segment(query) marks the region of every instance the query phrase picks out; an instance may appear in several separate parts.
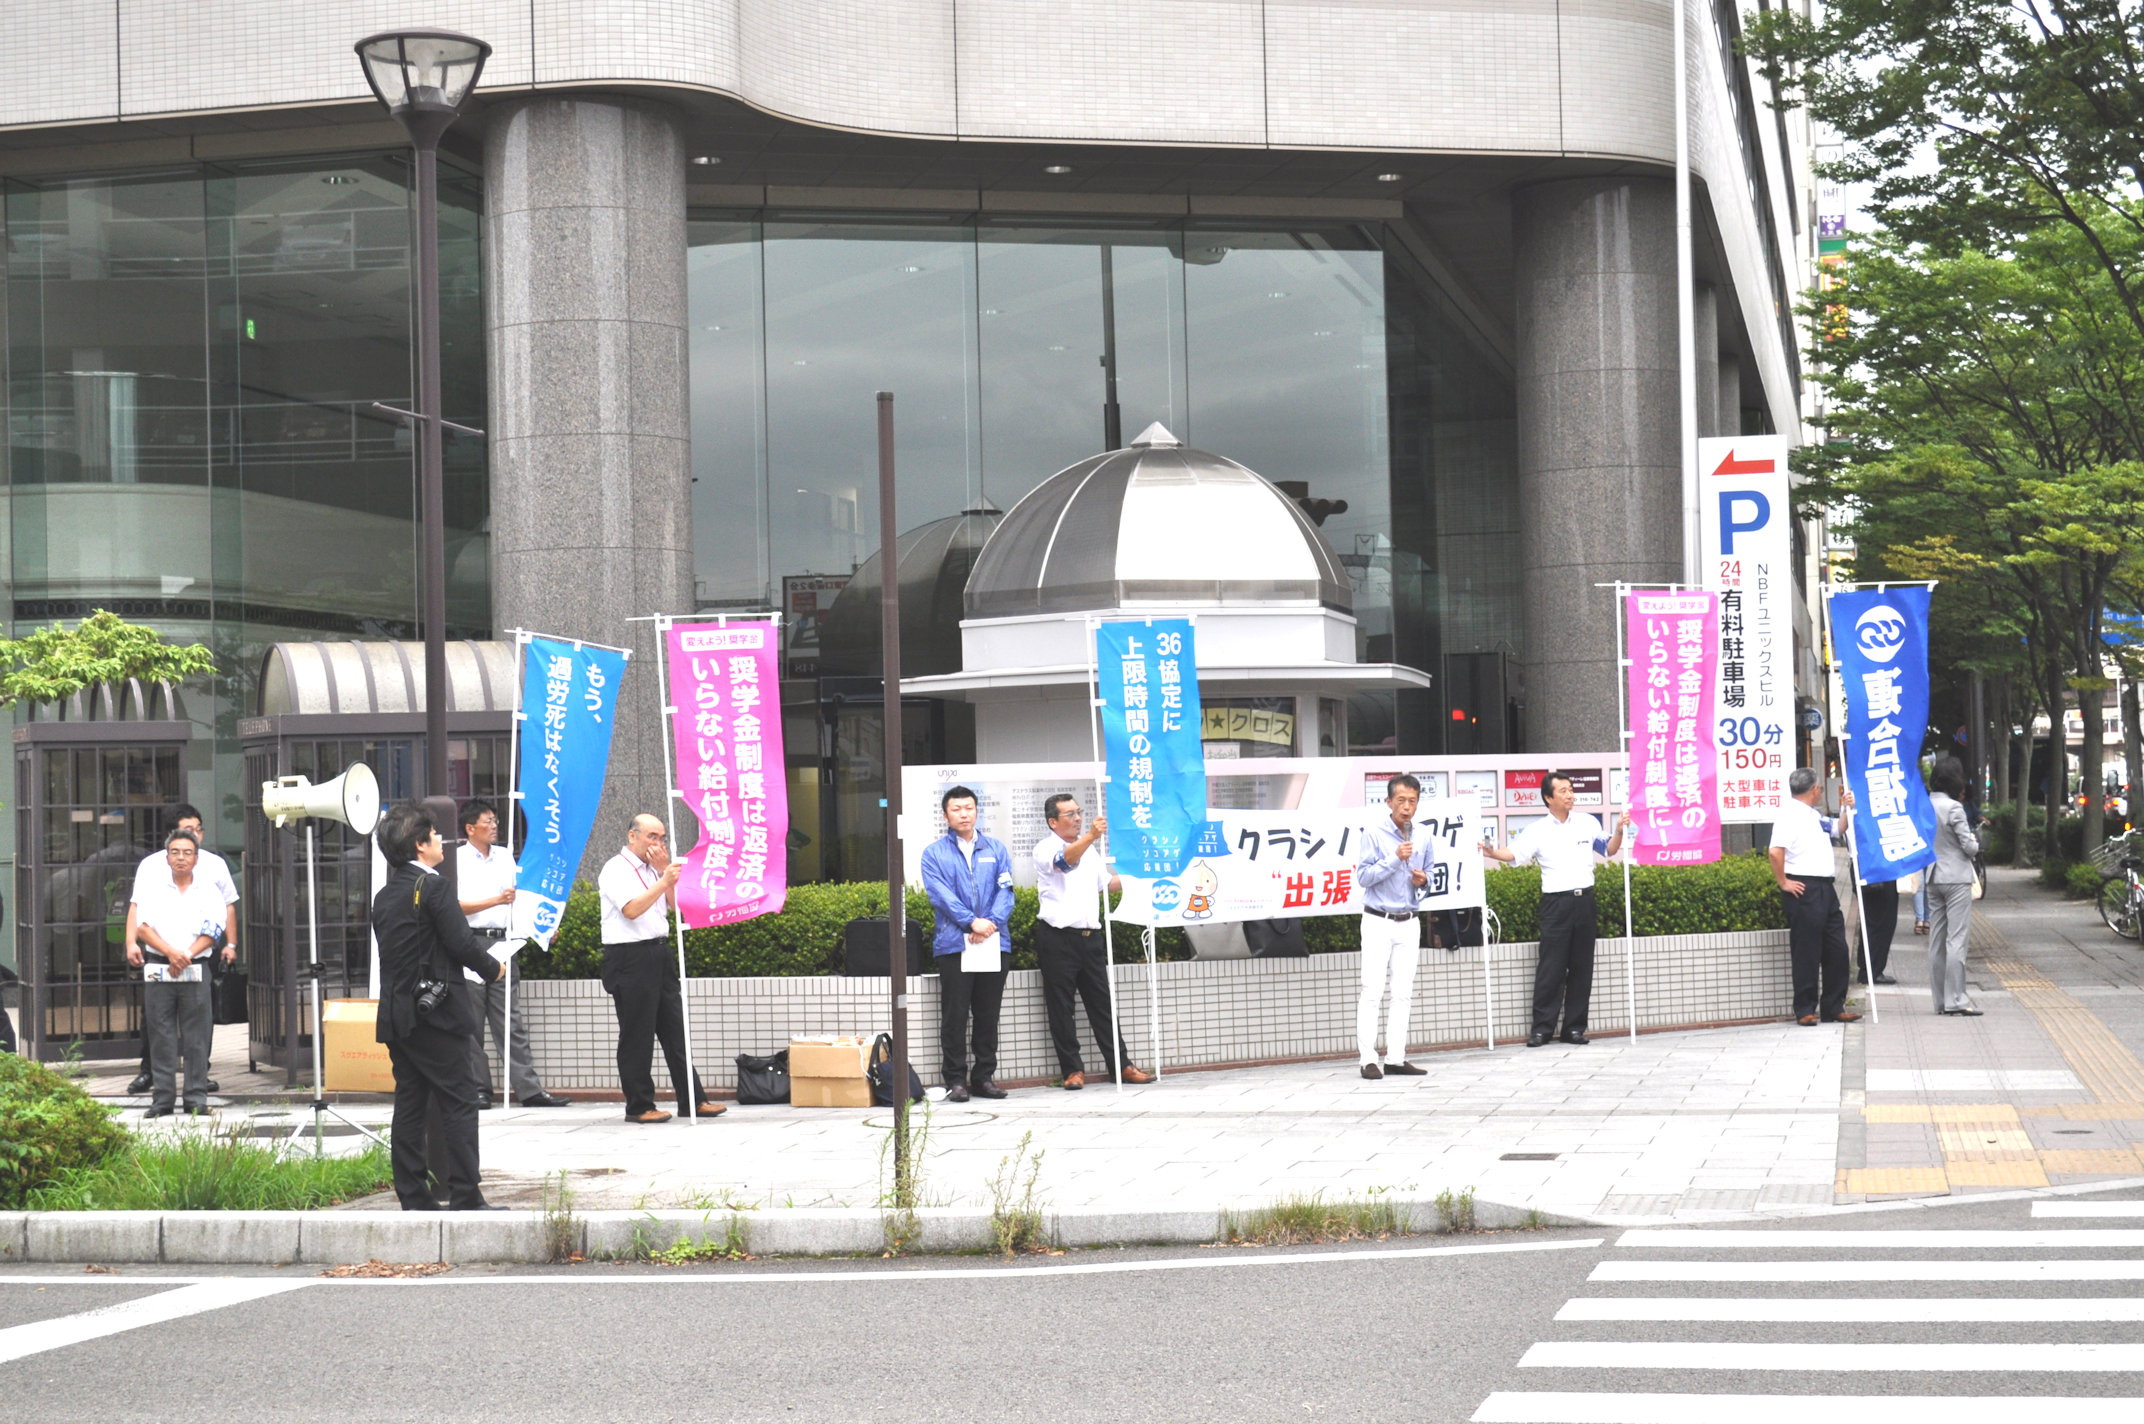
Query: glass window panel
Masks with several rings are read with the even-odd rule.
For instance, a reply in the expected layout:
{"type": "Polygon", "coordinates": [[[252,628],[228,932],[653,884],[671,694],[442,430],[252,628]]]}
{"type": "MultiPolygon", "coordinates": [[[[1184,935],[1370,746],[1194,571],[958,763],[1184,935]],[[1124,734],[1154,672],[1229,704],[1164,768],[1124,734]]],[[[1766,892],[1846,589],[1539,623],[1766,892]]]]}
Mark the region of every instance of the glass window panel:
{"type": "Polygon", "coordinates": [[[688,279],[692,461],[696,597],[699,607],[766,607],[772,596],[767,519],[763,250],[758,223],[701,221],[688,225],[688,279]]]}

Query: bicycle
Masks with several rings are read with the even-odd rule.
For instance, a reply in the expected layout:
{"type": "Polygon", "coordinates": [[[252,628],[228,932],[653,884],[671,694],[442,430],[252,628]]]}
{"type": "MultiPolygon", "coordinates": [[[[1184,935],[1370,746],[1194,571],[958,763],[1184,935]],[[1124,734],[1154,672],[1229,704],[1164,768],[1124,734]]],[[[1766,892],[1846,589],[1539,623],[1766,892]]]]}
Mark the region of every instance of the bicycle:
{"type": "Polygon", "coordinates": [[[2134,941],[2144,932],[2144,874],[2144,859],[2132,851],[2121,856],[2120,874],[2103,884],[2098,897],[2098,907],[2104,923],[2119,936],[2134,941]]]}

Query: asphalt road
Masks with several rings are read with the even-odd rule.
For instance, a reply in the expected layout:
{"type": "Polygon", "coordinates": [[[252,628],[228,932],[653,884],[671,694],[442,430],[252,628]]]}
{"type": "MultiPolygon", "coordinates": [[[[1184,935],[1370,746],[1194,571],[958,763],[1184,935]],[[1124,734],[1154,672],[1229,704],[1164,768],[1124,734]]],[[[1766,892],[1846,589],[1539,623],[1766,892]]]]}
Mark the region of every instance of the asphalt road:
{"type": "Polygon", "coordinates": [[[1083,1252],[1004,1267],[980,1261],[753,1263],[701,1268],[460,1269],[425,1282],[327,1282],[301,1267],[212,1282],[175,1268],[83,1277],[48,1267],[0,1269],[0,1417],[30,1420],[393,1420],[454,1421],[1087,1420],[1710,1421],[1839,1424],[2032,1418],[2059,1397],[2062,1424],[2144,1419],[2144,1217],[2039,1217],[2018,1201],[1844,1214],[1751,1227],[1505,1233],[1330,1248],[1083,1252]],[[176,1318],[133,1322],[146,1309],[176,1318]]]}

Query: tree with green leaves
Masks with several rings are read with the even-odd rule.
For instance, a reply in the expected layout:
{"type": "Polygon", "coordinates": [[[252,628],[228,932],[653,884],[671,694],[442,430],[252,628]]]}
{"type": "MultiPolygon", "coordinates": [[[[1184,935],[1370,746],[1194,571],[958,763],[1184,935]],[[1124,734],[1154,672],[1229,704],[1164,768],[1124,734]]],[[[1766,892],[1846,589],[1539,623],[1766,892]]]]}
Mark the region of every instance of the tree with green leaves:
{"type": "Polygon", "coordinates": [[[181,646],[170,644],[156,630],[129,623],[109,611],[99,610],[72,631],[57,623],[18,639],[0,639],[0,704],[59,702],[95,685],[137,680],[146,683],[174,684],[215,673],[215,663],[208,649],[200,644],[181,646]]]}

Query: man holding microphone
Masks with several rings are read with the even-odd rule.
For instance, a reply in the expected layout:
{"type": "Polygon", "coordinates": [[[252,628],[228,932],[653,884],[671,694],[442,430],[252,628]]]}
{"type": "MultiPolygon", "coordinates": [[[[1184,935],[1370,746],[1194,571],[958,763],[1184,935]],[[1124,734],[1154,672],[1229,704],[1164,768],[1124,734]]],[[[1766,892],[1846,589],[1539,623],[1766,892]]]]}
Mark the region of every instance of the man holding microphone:
{"type": "Polygon", "coordinates": [[[1362,1078],[1374,1080],[1387,1076],[1421,1076],[1427,1071],[1406,1062],[1407,1033],[1421,941],[1420,902],[1428,894],[1429,873],[1434,863],[1434,841],[1415,842],[1412,818],[1420,800],[1420,782],[1410,775],[1398,775],[1388,779],[1387,815],[1366,828],[1356,878],[1363,891],[1361,983],[1356,1027],[1362,1078]],[[1378,1012],[1389,982],[1390,1000],[1383,1066],[1377,1056],[1378,1012]]]}
{"type": "Polygon", "coordinates": [[[605,865],[598,878],[603,948],[601,981],[613,1000],[619,1027],[617,1062],[627,1121],[644,1124],[667,1122],[672,1115],[657,1108],[650,1057],[659,1037],[679,1105],[697,1103],[693,1116],[714,1117],[726,1109],[706,1099],[686,1057],[684,1007],[678,968],[669,937],[669,911],[674,908],[680,868],[670,857],[665,827],[659,818],[644,812],[633,817],[624,848],[605,865]]]}

